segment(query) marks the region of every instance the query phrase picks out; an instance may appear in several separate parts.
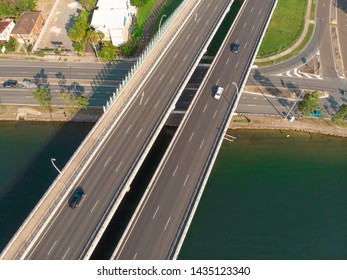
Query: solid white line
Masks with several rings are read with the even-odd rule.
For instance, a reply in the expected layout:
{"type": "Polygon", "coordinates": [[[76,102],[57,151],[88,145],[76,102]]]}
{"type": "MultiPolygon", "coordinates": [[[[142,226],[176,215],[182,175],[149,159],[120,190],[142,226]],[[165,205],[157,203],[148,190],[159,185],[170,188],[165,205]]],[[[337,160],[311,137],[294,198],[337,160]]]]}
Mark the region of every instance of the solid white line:
{"type": "Polygon", "coordinates": [[[104,165],[105,168],[111,158],[110,156],[104,165]]]}
{"type": "Polygon", "coordinates": [[[194,132],[193,132],[190,137],[189,142],[190,142],[194,134],[194,132]]]}
{"type": "Polygon", "coordinates": [[[188,174],[185,180],[184,185],[185,186],[187,181],[189,177],[189,174],[188,174]]]}
{"type": "Polygon", "coordinates": [[[57,242],[56,240],[47,254],[47,255],[51,255],[50,254],[57,242]]]}
{"type": "Polygon", "coordinates": [[[164,231],[165,231],[168,225],[171,218],[170,216],[169,218],[164,229],[164,231]]]}
{"type": "Polygon", "coordinates": [[[204,142],[204,140],[203,140],[199,148],[199,151],[202,147],[204,142]]]}
{"type": "Polygon", "coordinates": [[[64,260],[66,256],[70,249],[70,247],[69,247],[63,257],[62,260],[64,260]]]}
{"type": "Polygon", "coordinates": [[[126,131],[126,135],[130,129],[132,125],[133,124],[131,124],[126,131]]]}
{"type": "Polygon", "coordinates": [[[93,207],[91,211],[91,213],[92,213],[98,203],[98,200],[93,207]]]}
{"type": "Polygon", "coordinates": [[[204,113],[207,107],[207,104],[206,104],[203,110],[204,113]]]}
{"type": "Polygon", "coordinates": [[[174,172],[172,176],[174,177],[176,172],[178,168],[178,165],[177,165],[174,172]]]}
{"type": "Polygon", "coordinates": [[[152,218],[153,219],[154,219],[159,209],[159,206],[158,206],[152,218]]]}
{"type": "Polygon", "coordinates": [[[142,132],[142,128],[141,128],[136,137],[138,138],[141,132],[142,132]]]}
{"type": "Polygon", "coordinates": [[[121,161],[118,166],[116,170],[115,171],[116,173],[122,164],[122,161],[121,161]]]}

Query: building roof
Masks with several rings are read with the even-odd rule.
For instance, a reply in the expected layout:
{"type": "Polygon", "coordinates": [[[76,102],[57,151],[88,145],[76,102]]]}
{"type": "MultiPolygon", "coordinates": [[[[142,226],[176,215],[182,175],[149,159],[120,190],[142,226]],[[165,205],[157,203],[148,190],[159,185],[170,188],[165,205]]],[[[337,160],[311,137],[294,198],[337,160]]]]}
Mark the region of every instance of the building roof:
{"type": "Polygon", "coordinates": [[[3,31],[8,27],[8,25],[12,24],[10,23],[14,21],[11,19],[3,19],[1,20],[0,21],[0,34],[4,32],[3,31]]]}
{"type": "Polygon", "coordinates": [[[14,29],[12,30],[11,34],[30,34],[38,19],[41,14],[41,11],[33,11],[29,12],[23,12],[20,16],[18,20],[15,25],[14,29]]]}
{"type": "Polygon", "coordinates": [[[126,8],[126,7],[128,0],[98,0],[97,5],[98,9],[122,9],[126,8]]]}

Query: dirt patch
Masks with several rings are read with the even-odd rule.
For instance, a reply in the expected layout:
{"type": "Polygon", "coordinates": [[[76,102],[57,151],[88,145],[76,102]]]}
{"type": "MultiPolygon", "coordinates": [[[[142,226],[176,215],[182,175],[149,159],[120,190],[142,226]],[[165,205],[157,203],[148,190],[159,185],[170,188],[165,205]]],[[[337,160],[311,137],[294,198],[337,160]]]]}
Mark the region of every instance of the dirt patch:
{"type": "Polygon", "coordinates": [[[42,14],[45,21],[46,21],[50,12],[51,11],[54,4],[56,0],[38,0],[37,3],[37,10],[42,11],[42,14]]]}
{"type": "Polygon", "coordinates": [[[321,71],[319,55],[316,55],[309,61],[300,67],[298,68],[299,72],[310,74],[318,75],[321,76],[321,71]]]}

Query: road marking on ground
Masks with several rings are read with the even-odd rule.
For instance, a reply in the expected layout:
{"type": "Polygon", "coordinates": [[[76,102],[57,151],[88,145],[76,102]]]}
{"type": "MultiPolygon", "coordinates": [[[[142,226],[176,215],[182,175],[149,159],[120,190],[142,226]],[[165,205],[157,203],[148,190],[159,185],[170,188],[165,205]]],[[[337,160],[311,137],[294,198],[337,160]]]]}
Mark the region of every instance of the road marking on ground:
{"type": "Polygon", "coordinates": [[[70,247],[69,247],[63,257],[62,260],[64,260],[66,256],[70,249],[70,247]]]}
{"type": "Polygon", "coordinates": [[[174,79],[174,76],[173,76],[170,81],[170,85],[174,79]]]}
{"type": "Polygon", "coordinates": [[[245,28],[247,24],[247,22],[245,22],[243,26],[243,28],[245,28]]]}
{"type": "Polygon", "coordinates": [[[189,139],[189,143],[191,141],[194,134],[194,133],[193,131],[189,139]]]}
{"type": "Polygon", "coordinates": [[[172,176],[174,177],[178,168],[178,165],[177,165],[172,176]]]}
{"type": "Polygon", "coordinates": [[[146,104],[149,99],[149,97],[148,97],[145,102],[144,105],[146,105],[146,104]]]}
{"type": "Polygon", "coordinates": [[[178,54],[177,52],[174,57],[174,61],[175,60],[178,54]]]}
{"type": "Polygon", "coordinates": [[[164,229],[164,231],[165,231],[168,225],[171,218],[170,216],[169,218],[164,229]]]}
{"type": "Polygon", "coordinates": [[[255,27],[255,25],[253,25],[252,30],[253,31],[255,27]]]}
{"type": "Polygon", "coordinates": [[[153,219],[154,219],[159,209],[159,206],[158,206],[152,218],[153,219]]]}
{"type": "Polygon", "coordinates": [[[135,253],[133,260],[135,260],[137,255],[137,253],[135,253]]]}
{"type": "Polygon", "coordinates": [[[122,164],[122,161],[121,161],[115,171],[116,173],[122,164]]]}
{"type": "Polygon", "coordinates": [[[184,182],[184,185],[182,186],[185,186],[187,181],[189,177],[189,174],[188,174],[184,182]]]}
{"type": "Polygon", "coordinates": [[[158,100],[154,108],[156,108],[158,106],[159,102],[159,100],[158,100]]]}
{"type": "Polygon", "coordinates": [[[203,139],[200,145],[199,150],[202,148],[204,141],[204,139],[203,139]]]}
{"type": "Polygon", "coordinates": [[[57,242],[56,240],[53,245],[47,254],[49,256],[51,252],[55,246],[57,242]]]}
{"type": "Polygon", "coordinates": [[[104,165],[105,168],[111,158],[110,156],[104,165]]]}
{"type": "Polygon", "coordinates": [[[219,77],[216,83],[218,86],[218,84],[220,80],[219,77]]]}
{"type": "Polygon", "coordinates": [[[252,7],[251,12],[253,11],[254,7],[252,7]]]}
{"type": "Polygon", "coordinates": [[[213,119],[214,119],[217,113],[217,109],[214,114],[213,119]]]}
{"type": "Polygon", "coordinates": [[[99,201],[97,201],[93,207],[91,211],[91,214],[93,212],[99,201]]]}
{"type": "Polygon", "coordinates": [[[192,34],[188,34],[188,37],[187,35],[186,40],[188,40],[191,35],[192,34]]]}
{"type": "Polygon", "coordinates": [[[229,57],[226,62],[227,65],[230,59],[229,57]]]}
{"type": "Polygon", "coordinates": [[[244,46],[245,49],[247,45],[247,41],[244,46]]]}
{"type": "Polygon", "coordinates": [[[185,61],[188,55],[186,54],[183,60],[184,61],[185,61]]]}
{"type": "Polygon", "coordinates": [[[199,38],[199,35],[198,35],[195,40],[196,43],[199,38]]]}
{"type": "Polygon", "coordinates": [[[165,74],[166,73],[162,74],[162,77],[161,75],[160,82],[162,80],[165,75],[165,74]]]}
{"type": "Polygon", "coordinates": [[[132,126],[132,124],[130,124],[130,125],[126,131],[126,135],[132,126]]]}
{"type": "Polygon", "coordinates": [[[142,128],[141,128],[136,137],[138,138],[141,132],[142,132],[142,128]]]}
{"type": "Polygon", "coordinates": [[[206,26],[208,24],[210,20],[208,18],[205,24],[206,26]]]}
{"type": "Polygon", "coordinates": [[[259,16],[261,14],[262,10],[260,10],[259,12],[259,16]]]}
{"type": "Polygon", "coordinates": [[[207,107],[207,104],[206,104],[203,110],[204,113],[207,107]]]}
{"type": "Polygon", "coordinates": [[[239,61],[238,61],[235,67],[236,69],[238,67],[239,63],[239,61]]]}

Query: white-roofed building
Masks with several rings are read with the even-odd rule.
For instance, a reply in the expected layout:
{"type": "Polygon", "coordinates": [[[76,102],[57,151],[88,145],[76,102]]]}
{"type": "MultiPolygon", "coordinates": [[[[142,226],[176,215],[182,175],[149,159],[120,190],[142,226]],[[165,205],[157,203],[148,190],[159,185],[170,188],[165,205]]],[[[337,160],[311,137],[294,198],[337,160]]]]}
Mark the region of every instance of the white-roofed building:
{"type": "Polygon", "coordinates": [[[114,46],[119,46],[125,43],[128,39],[130,31],[132,24],[133,17],[136,12],[136,8],[130,5],[130,0],[99,0],[93,13],[91,24],[95,30],[103,32],[105,36],[104,39],[105,40],[111,41],[114,46]]]}

